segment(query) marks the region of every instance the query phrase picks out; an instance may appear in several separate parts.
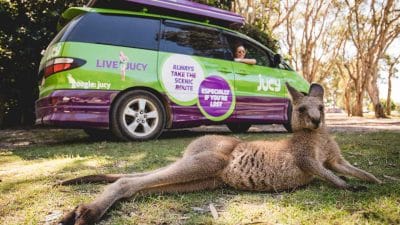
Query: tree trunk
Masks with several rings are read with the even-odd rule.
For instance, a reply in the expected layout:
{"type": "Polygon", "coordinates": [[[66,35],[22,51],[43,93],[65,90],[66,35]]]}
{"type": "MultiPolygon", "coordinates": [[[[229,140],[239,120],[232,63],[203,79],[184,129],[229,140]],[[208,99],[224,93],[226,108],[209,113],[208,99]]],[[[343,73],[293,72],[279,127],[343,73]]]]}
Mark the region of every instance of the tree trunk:
{"type": "Polygon", "coordinates": [[[384,109],[381,103],[380,102],[379,95],[379,91],[378,86],[376,80],[375,82],[373,78],[372,82],[370,82],[367,89],[368,91],[369,96],[373,104],[376,118],[387,118],[384,112],[384,109]]]}
{"type": "Polygon", "coordinates": [[[350,103],[351,96],[350,98],[350,93],[346,92],[344,96],[344,101],[345,109],[347,113],[348,117],[352,116],[352,111],[350,103]]]}
{"type": "Polygon", "coordinates": [[[356,95],[356,100],[355,104],[352,109],[352,115],[354,116],[358,116],[363,117],[363,93],[364,93],[362,90],[361,92],[357,92],[356,95]]]}
{"type": "Polygon", "coordinates": [[[391,114],[391,92],[392,88],[391,77],[389,73],[388,82],[388,89],[387,93],[386,106],[386,114],[390,116],[391,114]]]}

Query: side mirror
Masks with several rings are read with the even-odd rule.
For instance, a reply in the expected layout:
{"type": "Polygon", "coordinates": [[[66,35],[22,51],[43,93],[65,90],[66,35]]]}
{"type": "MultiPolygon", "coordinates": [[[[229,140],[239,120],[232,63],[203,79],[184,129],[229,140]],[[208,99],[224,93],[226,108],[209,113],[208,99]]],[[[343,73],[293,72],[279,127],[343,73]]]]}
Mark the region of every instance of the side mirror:
{"type": "Polygon", "coordinates": [[[275,67],[279,67],[277,66],[282,63],[282,56],[279,54],[275,54],[274,56],[273,63],[275,67]]]}

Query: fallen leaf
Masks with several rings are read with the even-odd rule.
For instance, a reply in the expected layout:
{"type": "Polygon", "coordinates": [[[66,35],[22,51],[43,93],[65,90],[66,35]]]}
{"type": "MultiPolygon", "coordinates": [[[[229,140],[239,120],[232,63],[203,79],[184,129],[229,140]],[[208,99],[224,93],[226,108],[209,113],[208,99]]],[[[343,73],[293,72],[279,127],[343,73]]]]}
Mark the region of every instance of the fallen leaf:
{"type": "Polygon", "coordinates": [[[198,207],[191,207],[191,208],[193,211],[202,213],[205,212],[205,209],[198,207]]]}
{"type": "Polygon", "coordinates": [[[209,207],[210,211],[214,219],[217,220],[219,216],[218,217],[218,213],[215,207],[211,202],[209,205],[209,207]]]}
{"type": "Polygon", "coordinates": [[[395,177],[384,175],[383,176],[383,177],[394,181],[400,181],[400,179],[395,177]]]}
{"type": "Polygon", "coordinates": [[[63,214],[63,212],[59,210],[57,210],[50,212],[45,218],[45,223],[44,223],[45,225],[49,225],[53,222],[59,219],[63,214]]]}

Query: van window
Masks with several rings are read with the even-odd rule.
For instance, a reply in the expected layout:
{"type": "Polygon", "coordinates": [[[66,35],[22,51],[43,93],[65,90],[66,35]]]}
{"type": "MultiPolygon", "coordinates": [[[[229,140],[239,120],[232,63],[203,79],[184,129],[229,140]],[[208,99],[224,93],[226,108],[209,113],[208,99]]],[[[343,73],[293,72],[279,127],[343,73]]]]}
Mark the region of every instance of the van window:
{"type": "Polygon", "coordinates": [[[162,39],[160,43],[160,51],[163,51],[176,53],[206,57],[225,59],[225,50],[221,39],[220,32],[215,29],[207,28],[195,25],[183,23],[165,21],[164,25],[164,30],[162,35],[162,39]]]}
{"type": "Polygon", "coordinates": [[[234,51],[235,53],[235,48],[239,45],[243,45],[245,48],[247,52],[245,57],[248,58],[252,59],[256,59],[257,63],[255,64],[262,66],[272,67],[272,64],[270,56],[262,47],[245,39],[241,38],[231,35],[225,34],[229,49],[227,51],[231,52],[231,59],[233,59],[234,51]]]}
{"type": "Polygon", "coordinates": [[[48,46],[51,46],[56,43],[60,42],[65,41],[68,35],[73,29],[82,17],[80,16],[78,16],[73,19],[61,29],[61,30],[54,38],[48,46]]]}
{"type": "Polygon", "coordinates": [[[136,17],[114,15],[93,13],[88,13],[80,19],[79,23],[75,27],[68,36],[66,41],[83,42],[101,44],[105,44],[129,47],[146,49],[157,50],[158,44],[158,37],[160,26],[160,21],[155,19],[136,17]]]}

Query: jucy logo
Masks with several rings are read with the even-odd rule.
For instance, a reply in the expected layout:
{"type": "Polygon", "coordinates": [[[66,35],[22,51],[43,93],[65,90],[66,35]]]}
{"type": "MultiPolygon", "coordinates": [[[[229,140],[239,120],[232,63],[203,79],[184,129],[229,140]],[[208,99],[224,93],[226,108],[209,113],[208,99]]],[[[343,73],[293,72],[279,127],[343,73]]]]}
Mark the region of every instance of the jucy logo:
{"type": "Polygon", "coordinates": [[[113,60],[97,59],[96,62],[96,67],[99,68],[118,69],[120,68],[120,64],[123,66],[125,66],[125,68],[127,71],[132,70],[142,71],[146,71],[147,66],[148,65],[144,63],[132,62],[125,62],[121,63],[117,60],[113,60]]]}
{"type": "Polygon", "coordinates": [[[257,91],[265,91],[280,92],[281,90],[281,80],[279,79],[272,78],[268,78],[264,80],[265,79],[261,76],[263,75],[259,75],[259,84],[257,88],[257,91]]]}
{"type": "Polygon", "coordinates": [[[119,56],[119,60],[99,59],[96,60],[96,66],[97,68],[116,69],[120,69],[121,76],[121,80],[125,82],[126,72],[129,71],[141,71],[145,72],[148,65],[148,64],[144,63],[129,61],[129,57],[124,54],[124,52],[120,51],[119,56]]]}

